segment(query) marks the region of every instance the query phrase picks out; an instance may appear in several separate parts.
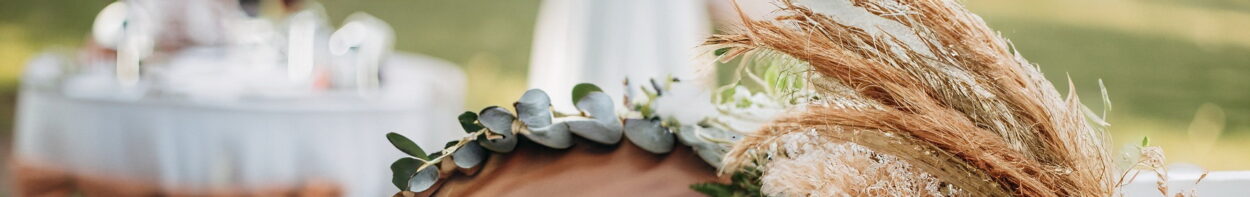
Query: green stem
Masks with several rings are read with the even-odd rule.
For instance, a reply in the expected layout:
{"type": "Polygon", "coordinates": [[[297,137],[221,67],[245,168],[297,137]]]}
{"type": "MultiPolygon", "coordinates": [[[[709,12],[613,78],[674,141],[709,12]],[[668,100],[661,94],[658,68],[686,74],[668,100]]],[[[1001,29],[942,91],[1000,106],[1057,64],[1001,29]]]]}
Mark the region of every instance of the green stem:
{"type": "MultiPolygon", "coordinates": [[[[479,135],[483,135],[488,129],[482,129],[472,133],[470,133],[463,137],[454,145],[441,150],[442,154],[438,157],[432,159],[428,161],[422,160],[424,163],[417,168],[416,172],[419,172],[424,169],[441,162],[445,157],[451,156],[451,154],[468,143],[472,142],[479,135]]],[[[409,180],[417,174],[415,173],[409,176],[409,180]]]]}

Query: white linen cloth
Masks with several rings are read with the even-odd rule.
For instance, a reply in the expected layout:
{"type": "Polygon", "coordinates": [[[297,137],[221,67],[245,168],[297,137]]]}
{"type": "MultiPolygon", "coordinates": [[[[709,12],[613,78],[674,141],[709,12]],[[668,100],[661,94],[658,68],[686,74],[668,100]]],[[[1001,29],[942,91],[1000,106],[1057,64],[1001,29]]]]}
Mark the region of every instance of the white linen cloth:
{"type": "MultiPolygon", "coordinates": [[[[296,100],[243,100],[232,102],[197,102],[185,99],[157,98],[122,99],[70,97],[29,80],[20,93],[16,123],[15,158],[27,162],[60,167],[74,174],[118,176],[159,184],[164,187],[205,189],[220,188],[262,188],[285,184],[297,184],[310,179],[330,180],[342,186],[347,196],[389,196],[398,190],[391,185],[390,163],[404,155],[386,141],[385,132],[397,132],[410,137],[426,150],[440,150],[445,142],[464,135],[455,117],[463,108],[465,78],[459,69],[445,62],[421,56],[395,54],[384,72],[385,88],[377,100],[358,97],[355,91],[296,100]]],[[[41,65],[36,61],[30,70],[49,70],[38,68],[57,65],[41,65]]]]}

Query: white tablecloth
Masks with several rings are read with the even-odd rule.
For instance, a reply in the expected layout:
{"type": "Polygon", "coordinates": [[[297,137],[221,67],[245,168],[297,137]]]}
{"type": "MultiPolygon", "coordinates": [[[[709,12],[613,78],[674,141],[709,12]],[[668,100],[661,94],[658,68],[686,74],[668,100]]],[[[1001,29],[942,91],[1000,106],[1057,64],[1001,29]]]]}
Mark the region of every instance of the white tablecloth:
{"type": "Polygon", "coordinates": [[[340,185],[348,196],[388,196],[397,191],[390,183],[389,164],[403,155],[387,142],[384,133],[397,132],[411,137],[427,150],[438,150],[445,142],[463,134],[455,118],[462,109],[464,75],[452,65],[438,60],[411,55],[397,55],[391,59],[384,78],[386,86],[380,99],[365,99],[349,94],[327,94],[326,98],[277,101],[244,101],[225,103],[206,103],[166,98],[146,98],[134,100],[75,98],[31,84],[25,84],[19,99],[16,128],[15,155],[19,161],[59,167],[74,174],[87,175],[120,176],[176,188],[256,188],[285,184],[296,184],[309,179],[331,180],[340,185]]]}

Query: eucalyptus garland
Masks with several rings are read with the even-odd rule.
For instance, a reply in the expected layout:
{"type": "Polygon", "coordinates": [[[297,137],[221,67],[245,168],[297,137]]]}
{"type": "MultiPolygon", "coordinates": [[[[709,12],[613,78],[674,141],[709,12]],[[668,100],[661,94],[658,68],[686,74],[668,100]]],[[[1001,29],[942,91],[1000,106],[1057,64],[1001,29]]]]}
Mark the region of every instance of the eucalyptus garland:
{"type": "MultiPolygon", "coordinates": [[[[618,144],[623,137],[646,151],[656,154],[670,153],[678,143],[691,147],[699,157],[710,165],[719,168],[723,157],[735,142],[742,138],[742,134],[752,132],[785,110],[820,100],[807,85],[805,74],[809,65],[784,54],[763,50],[745,54],[735,70],[731,83],[709,92],[704,88],[671,77],[636,86],[625,80],[625,86],[639,91],[626,91],[622,104],[628,109],[618,112],[612,98],[596,85],[585,83],[574,86],[571,98],[577,110],[575,114],[563,114],[552,110],[551,98],[542,89],[527,90],[513,105],[513,111],[497,106],[486,107],[478,112],[466,111],[457,117],[466,134],[458,140],[448,142],[442,150],[428,154],[406,137],[396,133],[387,134],[388,140],[398,149],[410,156],[398,159],[392,164],[393,184],[402,191],[396,196],[409,196],[429,190],[439,181],[457,172],[471,176],[477,172],[492,152],[508,154],[516,147],[520,136],[543,146],[558,149],[566,149],[574,145],[574,134],[595,143],[610,145],[618,144]]],[[[691,185],[692,189],[713,196],[759,196],[759,170],[734,173],[731,184],[705,183],[691,185]]],[[[725,57],[725,48],[713,51],[716,57],[725,57]]]]}
{"type": "Polygon", "coordinates": [[[555,149],[566,149],[574,145],[573,134],[593,142],[608,145],[618,144],[624,138],[646,151],[657,154],[667,153],[673,150],[678,142],[691,147],[705,161],[714,166],[719,166],[720,160],[733,142],[741,137],[738,133],[706,123],[682,124],[674,119],[666,120],[656,113],[654,101],[666,94],[671,85],[680,82],[674,78],[662,83],[652,80],[650,87],[643,86],[644,97],[636,97],[633,102],[627,95],[625,104],[632,109],[627,112],[618,114],[612,99],[598,87],[592,84],[578,84],[573,89],[572,95],[578,114],[563,114],[553,111],[550,98],[542,89],[527,90],[513,105],[515,112],[499,106],[487,107],[478,112],[467,111],[459,115],[460,124],[467,134],[458,140],[448,142],[443,150],[428,154],[408,138],[396,133],[388,133],[387,138],[396,148],[410,156],[398,159],[390,166],[393,173],[393,184],[404,193],[410,194],[429,190],[441,179],[449,176],[456,171],[466,175],[474,175],[481,167],[491,152],[510,153],[517,145],[519,136],[523,136],[538,144],[555,149]]]}

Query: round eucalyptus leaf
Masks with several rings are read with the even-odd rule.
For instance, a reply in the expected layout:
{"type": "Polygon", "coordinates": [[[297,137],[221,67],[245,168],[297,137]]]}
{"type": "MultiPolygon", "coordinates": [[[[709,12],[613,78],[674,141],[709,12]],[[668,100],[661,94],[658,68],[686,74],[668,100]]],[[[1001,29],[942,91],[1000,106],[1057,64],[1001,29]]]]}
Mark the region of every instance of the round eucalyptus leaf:
{"type": "Polygon", "coordinates": [[[592,141],[603,144],[615,144],[619,142],[622,137],[622,128],[618,126],[614,129],[604,125],[601,121],[593,119],[578,117],[565,117],[563,123],[567,124],[570,132],[592,141]]]}
{"type": "Polygon", "coordinates": [[[692,125],[682,125],[680,130],[674,132],[677,138],[681,143],[692,147],[697,144],[701,144],[707,141],[701,138],[696,134],[697,130],[701,129],[700,127],[692,125]]]}
{"type": "Polygon", "coordinates": [[[552,124],[553,115],[551,111],[551,101],[548,95],[543,91],[539,89],[532,89],[525,92],[523,96],[513,105],[517,112],[518,119],[527,126],[533,128],[537,128],[546,127],[552,124]]]}
{"type": "Polygon", "coordinates": [[[579,101],[575,103],[575,107],[592,118],[601,121],[606,124],[616,124],[619,128],[620,122],[614,111],[615,106],[610,96],[602,92],[591,92],[579,101]]]}
{"type": "Polygon", "coordinates": [[[486,108],[481,111],[481,115],[478,117],[478,121],[485,127],[492,132],[498,134],[512,133],[511,128],[515,117],[506,109],[496,106],[492,106],[486,108]]]}
{"type": "Polygon", "coordinates": [[[431,188],[439,179],[439,169],[437,165],[431,165],[419,171],[413,176],[408,181],[408,191],[421,192],[431,188]]]}
{"type": "Polygon", "coordinates": [[[484,136],[475,141],[484,148],[491,151],[503,153],[507,153],[513,151],[517,144],[516,136],[511,133],[503,135],[501,139],[486,139],[484,136]]]}
{"type": "Polygon", "coordinates": [[[572,135],[569,131],[568,125],[563,122],[558,121],[553,124],[539,128],[527,128],[531,131],[524,135],[531,140],[542,145],[552,148],[559,149],[564,149],[573,146],[572,135]]]}
{"type": "Polygon", "coordinates": [[[593,92],[602,92],[602,89],[593,84],[587,83],[582,83],[574,86],[572,90],[572,99],[573,103],[577,103],[584,97],[588,95],[593,92]]]}
{"type": "Polygon", "coordinates": [[[508,110],[497,106],[493,106],[484,109],[480,112],[478,121],[492,133],[503,136],[502,138],[494,139],[477,140],[480,145],[489,150],[497,152],[511,152],[516,146],[517,140],[513,131],[512,130],[512,123],[515,118],[508,110]]]}
{"type": "Polygon", "coordinates": [[[392,184],[401,190],[406,190],[408,187],[408,179],[416,173],[416,169],[423,163],[421,161],[414,158],[409,157],[405,157],[397,160],[391,164],[390,168],[393,173],[392,180],[392,184]]]}
{"type": "Polygon", "coordinates": [[[477,166],[481,164],[490,154],[478,144],[474,143],[469,143],[464,146],[456,150],[452,155],[453,160],[457,168],[472,168],[477,166]]]}
{"type": "Polygon", "coordinates": [[[692,147],[692,148],[701,159],[713,166],[720,166],[724,156],[728,151],[728,146],[723,144],[717,143],[705,138],[711,138],[726,141],[732,141],[740,136],[729,132],[712,127],[704,128],[697,126],[683,126],[681,131],[678,132],[677,137],[682,143],[692,147]]]}
{"type": "Polygon", "coordinates": [[[722,146],[718,144],[711,144],[713,145],[694,146],[693,149],[700,158],[709,164],[717,167],[721,166],[724,156],[728,150],[722,146]]]}
{"type": "Polygon", "coordinates": [[[652,153],[661,154],[670,152],[673,148],[675,143],[675,136],[665,128],[661,126],[661,121],[652,119],[626,119],[624,122],[624,134],[632,143],[645,150],[652,153]]]}
{"type": "Polygon", "coordinates": [[[623,128],[620,121],[614,111],[615,106],[608,95],[600,91],[596,92],[590,92],[574,104],[582,112],[590,116],[590,118],[573,117],[569,117],[565,124],[568,124],[570,132],[599,143],[608,144],[617,144],[622,137],[623,128]]]}

